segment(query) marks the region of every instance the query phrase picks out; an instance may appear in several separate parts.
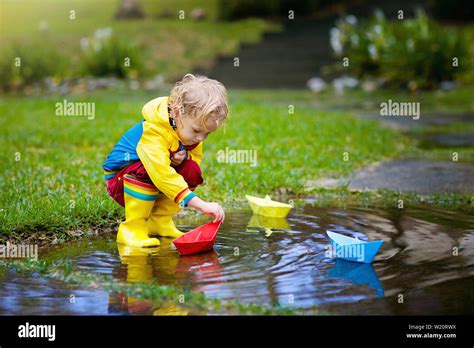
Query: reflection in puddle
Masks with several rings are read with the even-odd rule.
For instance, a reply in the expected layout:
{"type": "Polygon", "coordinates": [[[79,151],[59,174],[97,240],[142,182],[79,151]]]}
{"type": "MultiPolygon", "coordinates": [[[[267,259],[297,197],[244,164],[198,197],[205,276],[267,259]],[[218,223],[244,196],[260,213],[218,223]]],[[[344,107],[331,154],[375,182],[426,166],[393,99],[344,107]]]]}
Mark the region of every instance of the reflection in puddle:
{"type": "Polygon", "coordinates": [[[334,264],[334,268],[329,269],[328,276],[331,278],[338,278],[348,280],[354,284],[361,285],[366,285],[371,288],[374,289],[377,297],[384,297],[384,291],[382,285],[379,280],[372,265],[370,264],[358,263],[342,260],[337,259],[334,264]]]}
{"type": "MultiPolygon", "coordinates": [[[[474,281],[474,217],[464,214],[417,209],[387,210],[356,208],[345,210],[317,208],[308,205],[291,212],[287,219],[275,219],[253,216],[249,211],[229,212],[211,252],[188,256],[179,256],[170,239],[162,238],[160,247],[146,250],[117,245],[111,234],[100,241],[82,241],[79,248],[72,243],[58,252],[59,258],[70,257],[75,263],[77,269],[99,273],[129,283],[150,282],[178,287],[184,293],[191,291],[213,298],[276,306],[287,306],[310,312],[315,308],[335,314],[473,314],[474,308],[472,293],[474,281]],[[364,240],[385,240],[373,264],[360,264],[328,257],[326,251],[329,241],[326,229],[364,240]],[[406,304],[400,305],[396,300],[399,293],[404,293],[406,304]]],[[[0,277],[0,314],[98,314],[121,315],[168,315],[213,314],[201,311],[193,312],[182,308],[174,301],[158,305],[150,301],[128,297],[124,294],[71,286],[38,277],[18,274],[11,270],[5,270],[0,277]],[[70,303],[70,294],[75,296],[75,303],[70,303]]],[[[198,224],[178,226],[184,230],[191,229],[198,224]]],[[[55,257],[51,251],[48,257],[55,257]]]]}

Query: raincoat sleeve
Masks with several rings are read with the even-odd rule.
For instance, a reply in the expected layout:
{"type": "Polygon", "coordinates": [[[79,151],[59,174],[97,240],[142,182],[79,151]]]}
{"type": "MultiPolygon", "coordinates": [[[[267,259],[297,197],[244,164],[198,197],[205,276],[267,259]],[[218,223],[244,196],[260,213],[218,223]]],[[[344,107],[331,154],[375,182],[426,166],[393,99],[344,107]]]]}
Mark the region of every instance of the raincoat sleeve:
{"type": "Polygon", "coordinates": [[[202,149],[203,143],[201,142],[200,144],[193,149],[189,151],[190,159],[194,160],[200,167],[202,156],[202,149]]]}
{"type": "Polygon", "coordinates": [[[182,176],[176,172],[174,168],[170,166],[170,160],[166,136],[160,132],[159,127],[155,126],[149,122],[143,122],[144,130],[136,149],[139,157],[152,181],[159,191],[163,192],[169,199],[178,204],[185,206],[189,200],[196,196],[189,188],[186,182],[182,176]]]}

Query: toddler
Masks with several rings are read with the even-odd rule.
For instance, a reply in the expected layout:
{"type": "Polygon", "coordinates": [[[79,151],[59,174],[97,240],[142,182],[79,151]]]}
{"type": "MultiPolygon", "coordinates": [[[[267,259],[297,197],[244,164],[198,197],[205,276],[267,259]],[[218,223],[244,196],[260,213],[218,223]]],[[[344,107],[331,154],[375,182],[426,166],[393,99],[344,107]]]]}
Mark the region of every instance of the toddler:
{"type": "Polygon", "coordinates": [[[159,239],[149,237],[155,235],[176,238],[183,234],[175,226],[172,216],[184,207],[189,206],[213,217],[216,222],[224,219],[224,211],[218,203],[203,201],[192,191],[203,182],[200,166],[202,155],[202,144],[209,134],[215,131],[225,122],[228,112],[226,88],[219,82],[206,77],[187,74],[174,86],[169,97],[161,97],[150,101],[141,109],[144,120],[125,132],[108,156],[103,166],[108,194],[121,205],[125,207],[125,221],[120,224],[117,236],[117,242],[137,247],[151,247],[160,245],[159,239]]]}

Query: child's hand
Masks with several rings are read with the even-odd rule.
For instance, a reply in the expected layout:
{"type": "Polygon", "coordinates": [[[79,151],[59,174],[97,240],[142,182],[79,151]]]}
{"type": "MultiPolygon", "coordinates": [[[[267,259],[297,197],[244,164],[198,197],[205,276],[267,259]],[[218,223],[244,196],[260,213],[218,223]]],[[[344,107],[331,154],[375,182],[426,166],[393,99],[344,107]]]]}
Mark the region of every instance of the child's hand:
{"type": "Polygon", "coordinates": [[[186,150],[182,150],[180,151],[175,153],[171,158],[171,166],[175,167],[179,165],[183,162],[186,157],[187,152],[186,150]]]}
{"type": "Polygon", "coordinates": [[[205,202],[201,210],[201,212],[207,215],[214,217],[214,222],[221,221],[223,222],[225,215],[224,211],[220,205],[220,204],[213,202],[205,202]]]}
{"type": "Polygon", "coordinates": [[[196,209],[209,216],[214,217],[214,222],[220,221],[224,222],[225,215],[224,211],[220,205],[220,204],[213,202],[206,202],[202,200],[198,197],[194,197],[189,201],[187,205],[192,207],[196,209]]]}

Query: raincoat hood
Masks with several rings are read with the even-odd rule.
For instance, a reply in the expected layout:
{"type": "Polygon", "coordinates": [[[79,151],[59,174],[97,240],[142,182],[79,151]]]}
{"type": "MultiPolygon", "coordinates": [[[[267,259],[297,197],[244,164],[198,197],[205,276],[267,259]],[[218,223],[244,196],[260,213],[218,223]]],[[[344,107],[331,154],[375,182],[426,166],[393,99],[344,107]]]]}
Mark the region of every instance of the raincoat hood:
{"type": "Polygon", "coordinates": [[[145,104],[142,110],[142,115],[146,121],[158,126],[168,128],[174,132],[177,138],[177,134],[173,130],[170,124],[168,110],[168,103],[169,97],[160,97],[152,100],[145,104]]]}

